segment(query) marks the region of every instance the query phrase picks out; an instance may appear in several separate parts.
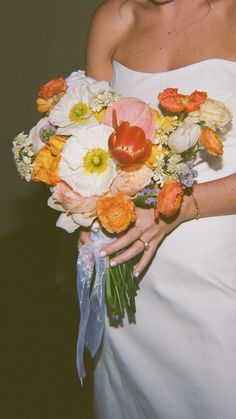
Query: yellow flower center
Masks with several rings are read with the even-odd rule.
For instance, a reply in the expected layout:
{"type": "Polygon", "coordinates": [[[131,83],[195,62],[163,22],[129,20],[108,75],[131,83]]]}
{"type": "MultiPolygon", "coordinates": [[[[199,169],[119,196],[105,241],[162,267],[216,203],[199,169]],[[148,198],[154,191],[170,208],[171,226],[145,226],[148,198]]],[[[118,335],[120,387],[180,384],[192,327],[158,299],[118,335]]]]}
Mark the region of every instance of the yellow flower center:
{"type": "Polygon", "coordinates": [[[84,123],[91,115],[90,109],[87,104],[82,103],[78,103],[74,105],[70,111],[69,115],[69,119],[73,122],[84,123]]]}
{"type": "Polygon", "coordinates": [[[92,174],[95,173],[100,174],[106,171],[108,164],[109,154],[104,149],[98,148],[94,148],[92,149],[86,153],[83,159],[83,163],[84,169],[88,172],[92,174]]]}

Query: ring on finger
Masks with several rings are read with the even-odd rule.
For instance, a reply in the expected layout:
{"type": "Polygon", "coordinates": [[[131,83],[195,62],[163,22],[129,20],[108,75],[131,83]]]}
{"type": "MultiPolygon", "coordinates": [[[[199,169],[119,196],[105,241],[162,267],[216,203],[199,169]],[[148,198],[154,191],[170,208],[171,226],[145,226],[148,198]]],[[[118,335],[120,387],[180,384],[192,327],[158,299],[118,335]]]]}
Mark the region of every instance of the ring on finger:
{"type": "Polygon", "coordinates": [[[150,244],[144,240],[143,240],[140,238],[136,239],[140,241],[144,244],[144,250],[149,250],[150,246],[150,244]]]}

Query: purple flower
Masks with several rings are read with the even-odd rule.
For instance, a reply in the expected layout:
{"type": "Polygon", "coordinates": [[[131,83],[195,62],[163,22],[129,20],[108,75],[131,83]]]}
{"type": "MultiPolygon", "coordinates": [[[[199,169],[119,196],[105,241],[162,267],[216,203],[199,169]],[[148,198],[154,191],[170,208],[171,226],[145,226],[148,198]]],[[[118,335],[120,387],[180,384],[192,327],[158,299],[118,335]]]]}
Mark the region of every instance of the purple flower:
{"type": "MultiPolygon", "coordinates": [[[[144,189],[139,192],[138,193],[139,196],[144,196],[148,194],[153,193],[153,187],[150,186],[153,184],[148,184],[150,185],[147,185],[144,189]]],[[[154,184],[153,185],[154,187],[154,184]]]]}
{"type": "Polygon", "coordinates": [[[154,205],[156,201],[156,198],[152,197],[148,197],[145,201],[145,204],[148,205],[154,205]]]}
{"type": "Polygon", "coordinates": [[[193,168],[193,161],[189,161],[187,162],[182,164],[179,169],[177,173],[179,180],[185,187],[190,187],[193,185],[194,181],[198,174],[196,170],[194,169],[193,168]]]}

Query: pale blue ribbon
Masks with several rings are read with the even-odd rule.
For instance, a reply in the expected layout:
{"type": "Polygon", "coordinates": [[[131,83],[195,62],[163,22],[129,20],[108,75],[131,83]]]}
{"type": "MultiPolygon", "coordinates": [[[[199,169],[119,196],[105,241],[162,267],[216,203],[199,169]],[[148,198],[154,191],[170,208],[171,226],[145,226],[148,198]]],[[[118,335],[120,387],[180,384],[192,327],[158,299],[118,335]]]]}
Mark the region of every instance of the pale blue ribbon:
{"type": "Polygon", "coordinates": [[[82,246],[79,250],[77,262],[77,288],[80,310],[80,319],[79,332],[77,346],[77,366],[79,377],[82,384],[86,375],[83,357],[85,346],[89,351],[91,356],[94,357],[100,345],[104,330],[105,316],[105,283],[107,262],[106,259],[99,256],[99,252],[102,246],[112,241],[100,229],[99,231],[90,233],[91,242],[82,246]],[[92,290],[90,288],[93,271],[94,273],[94,282],[92,290]]]}

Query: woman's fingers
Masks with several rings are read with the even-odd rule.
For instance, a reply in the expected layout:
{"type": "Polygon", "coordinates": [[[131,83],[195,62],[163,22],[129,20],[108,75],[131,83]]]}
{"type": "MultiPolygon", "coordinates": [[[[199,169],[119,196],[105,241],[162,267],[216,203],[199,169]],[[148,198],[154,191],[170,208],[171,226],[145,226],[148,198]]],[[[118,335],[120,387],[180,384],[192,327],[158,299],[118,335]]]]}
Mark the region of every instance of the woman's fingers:
{"type": "Polygon", "coordinates": [[[119,264],[121,264],[133,258],[144,251],[145,250],[144,243],[140,240],[136,240],[135,242],[120,254],[113,258],[109,261],[110,266],[114,267],[115,266],[119,264]]]}
{"type": "Polygon", "coordinates": [[[89,238],[89,232],[83,231],[81,231],[79,237],[78,246],[79,248],[83,245],[89,242],[90,241],[92,241],[89,238]]]}
{"type": "Polygon", "coordinates": [[[103,256],[110,255],[118,251],[127,247],[127,246],[131,244],[141,236],[142,232],[142,231],[139,227],[135,226],[134,227],[129,230],[129,231],[113,242],[105,247],[101,250],[100,255],[103,256]]]}
{"type": "Polygon", "coordinates": [[[156,251],[158,244],[156,240],[154,240],[149,243],[149,250],[144,252],[142,256],[136,265],[133,271],[133,276],[137,278],[146,267],[147,267],[156,251]]]}

